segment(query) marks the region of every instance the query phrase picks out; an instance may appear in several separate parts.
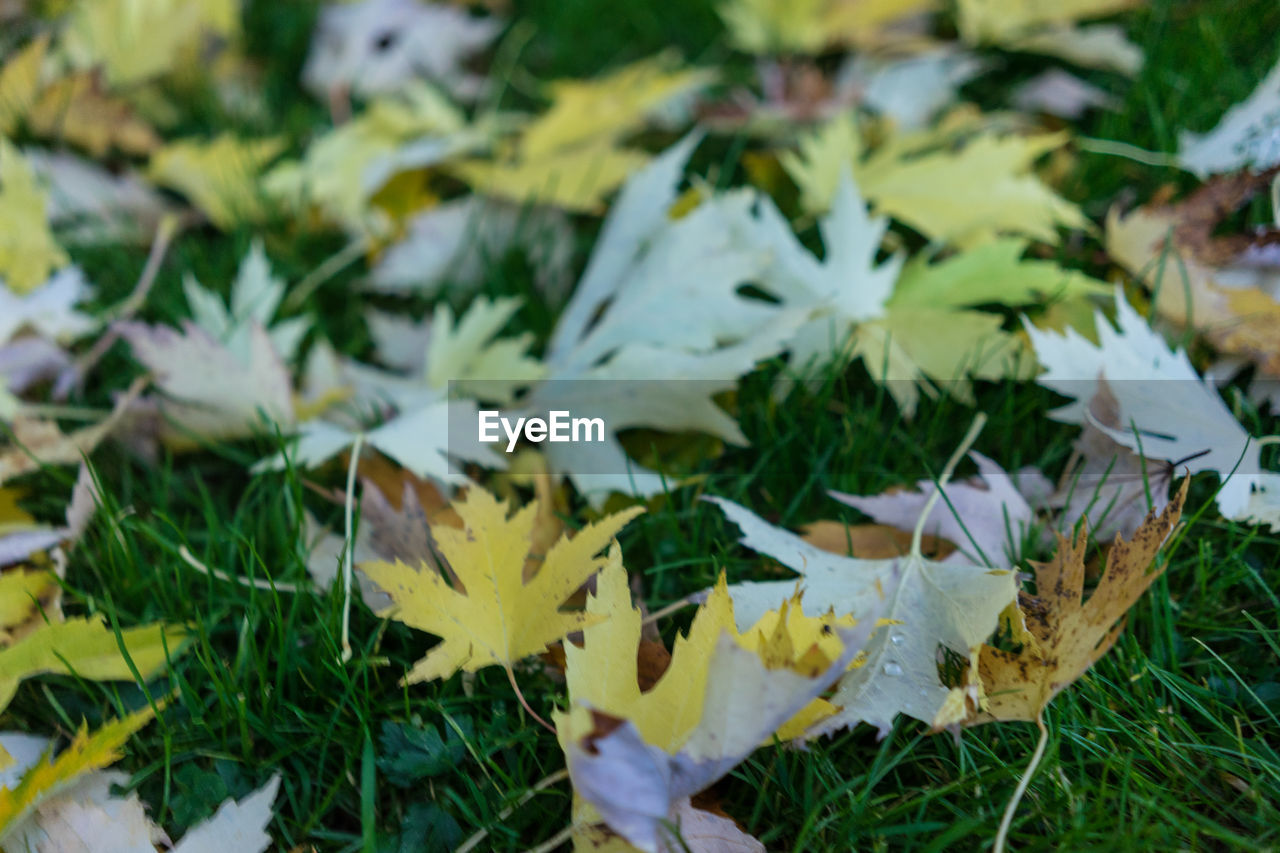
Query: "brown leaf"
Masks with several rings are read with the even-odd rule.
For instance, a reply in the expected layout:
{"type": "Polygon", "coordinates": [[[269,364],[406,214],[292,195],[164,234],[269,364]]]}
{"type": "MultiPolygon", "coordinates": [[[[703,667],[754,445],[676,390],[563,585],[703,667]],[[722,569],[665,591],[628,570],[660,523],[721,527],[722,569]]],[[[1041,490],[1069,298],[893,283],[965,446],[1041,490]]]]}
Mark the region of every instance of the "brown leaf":
{"type": "MultiPolygon", "coordinates": [[[[801,535],[806,542],[829,552],[864,559],[891,559],[908,554],[913,533],[883,524],[851,525],[832,520],[821,520],[803,527],[801,535]]],[[[957,547],[947,539],[926,534],[922,539],[922,554],[931,560],[941,560],[955,551],[957,547]]]]}
{"type": "Polygon", "coordinates": [[[1108,218],[1106,243],[1110,254],[1156,294],[1156,311],[1168,321],[1196,328],[1221,353],[1248,358],[1271,377],[1280,376],[1280,268],[1280,227],[1265,227],[1241,233],[1217,235],[1221,223],[1270,186],[1280,170],[1280,166],[1260,173],[1244,172],[1216,177],[1178,204],[1149,204],[1122,218],[1114,210],[1108,218]]]}
{"type": "Polygon", "coordinates": [[[979,660],[979,672],[987,699],[985,707],[962,721],[966,726],[995,721],[1035,721],[1057,694],[1080,678],[1117,640],[1126,613],[1164,569],[1147,572],[1158,551],[1179,520],[1190,480],[1185,480],[1177,495],[1159,515],[1151,513],[1129,542],[1117,537],[1108,554],[1105,572],[1086,602],[1083,597],[1087,532],[1083,524],[1073,542],[1060,535],[1058,551],[1050,562],[1035,564],[1037,595],[1022,594],[1019,601],[1029,630],[1040,647],[1034,650],[1029,643],[1016,653],[983,645],[979,660]]]}
{"type": "Polygon", "coordinates": [[[46,87],[26,118],[28,127],[37,136],[64,140],[87,151],[96,158],[106,155],[113,147],[127,154],[148,154],[160,147],[163,142],[149,125],[136,115],[127,102],[109,95],[103,90],[98,72],[87,71],[76,73],[55,81],[46,87]]]}

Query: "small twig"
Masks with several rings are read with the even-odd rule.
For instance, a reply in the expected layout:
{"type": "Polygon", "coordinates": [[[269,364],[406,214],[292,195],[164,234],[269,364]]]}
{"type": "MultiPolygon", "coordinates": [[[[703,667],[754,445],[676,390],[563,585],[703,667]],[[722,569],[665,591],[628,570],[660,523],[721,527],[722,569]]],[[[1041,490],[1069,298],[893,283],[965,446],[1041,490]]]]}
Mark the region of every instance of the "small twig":
{"type": "Polygon", "coordinates": [[[283,301],[282,310],[294,310],[301,306],[318,288],[365,253],[369,245],[369,240],[363,236],[354,240],[324,261],[300,281],[283,301]]]}
{"type": "Polygon", "coordinates": [[[509,680],[519,702],[526,712],[537,722],[553,734],[556,734],[556,729],[532,709],[523,694],[515,678],[514,673],[510,666],[504,667],[509,680]]]}
{"type": "Polygon", "coordinates": [[[642,619],[641,625],[647,625],[697,603],[690,596],[676,601],[650,614],[642,619]]]}
{"type": "MultiPolygon", "coordinates": [[[[132,317],[143,305],[158,276],[160,268],[178,228],[178,217],[168,213],[160,221],[145,264],[135,288],[125,300],[106,312],[104,322],[109,324],[132,317]]],[[[64,399],[68,396],[73,386],[79,388],[88,374],[120,336],[114,328],[108,328],[89,350],[59,377],[54,392],[55,399],[64,399]]]]}
{"type": "Polygon", "coordinates": [[[351,447],[344,506],[344,527],[346,539],[343,555],[342,575],[344,590],[344,600],[341,632],[342,652],[342,662],[346,663],[352,656],[350,641],[350,616],[355,545],[354,524],[354,492],[358,469],[358,462],[364,439],[364,433],[358,433],[351,447]]]}
{"type": "Polygon", "coordinates": [[[1040,737],[1029,763],[1014,793],[1006,807],[993,847],[993,853],[1003,853],[1005,844],[1012,820],[1018,805],[1033,775],[1045,752],[1048,741],[1048,731],[1042,720],[1038,715],[1036,723],[1040,731],[1040,737]]]}
{"type": "Polygon", "coordinates": [[[234,576],[220,570],[209,567],[193,555],[184,544],[178,548],[178,555],[191,567],[202,573],[222,581],[265,590],[292,593],[299,593],[303,590],[299,585],[294,584],[234,576]]]}
{"type": "MultiPolygon", "coordinates": [[[[496,822],[501,822],[511,815],[518,808],[525,804],[537,793],[568,778],[569,774],[567,769],[561,769],[536,783],[515,802],[498,813],[496,822]]],[[[454,853],[468,853],[481,843],[489,834],[490,830],[486,828],[481,828],[455,849],[454,853]]]]}
{"type": "Polygon", "coordinates": [[[534,848],[530,848],[526,853],[548,853],[560,847],[571,839],[573,835],[575,827],[571,825],[562,830],[550,839],[534,848]]]}
{"type": "Polygon", "coordinates": [[[1174,155],[1148,151],[1133,145],[1117,141],[1085,137],[1079,137],[1076,141],[1077,147],[1088,152],[1120,157],[1151,166],[1182,168],[1180,160],[1174,155]]]}

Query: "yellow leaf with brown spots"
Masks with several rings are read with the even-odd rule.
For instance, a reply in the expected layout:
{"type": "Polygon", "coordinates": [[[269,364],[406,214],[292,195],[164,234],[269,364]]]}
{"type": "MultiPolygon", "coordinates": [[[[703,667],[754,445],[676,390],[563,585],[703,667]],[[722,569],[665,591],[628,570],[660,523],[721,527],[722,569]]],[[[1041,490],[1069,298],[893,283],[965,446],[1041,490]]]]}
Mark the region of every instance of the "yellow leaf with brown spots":
{"type": "Polygon", "coordinates": [[[979,656],[979,672],[986,697],[986,707],[963,718],[964,726],[996,721],[1036,721],[1055,696],[1076,681],[1113,646],[1123,627],[1125,614],[1164,570],[1164,566],[1148,572],[1159,549],[1180,519],[1189,483],[1187,479],[1177,495],[1159,515],[1152,513],[1128,542],[1118,536],[1108,552],[1104,574],[1086,601],[1083,597],[1087,532],[1083,524],[1073,542],[1060,535],[1058,551],[1050,562],[1035,564],[1036,596],[1023,594],[1020,601],[1028,629],[1040,646],[1038,650],[1026,645],[1018,653],[984,646],[979,656]]]}

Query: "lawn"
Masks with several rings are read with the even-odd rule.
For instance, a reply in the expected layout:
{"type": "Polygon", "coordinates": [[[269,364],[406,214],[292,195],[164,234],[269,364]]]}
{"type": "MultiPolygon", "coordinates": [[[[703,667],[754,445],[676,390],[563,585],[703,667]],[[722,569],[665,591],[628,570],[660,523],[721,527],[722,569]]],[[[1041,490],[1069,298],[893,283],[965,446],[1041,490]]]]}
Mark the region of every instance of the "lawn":
{"type": "MultiPolygon", "coordinates": [[[[2,730],[66,736],[168,697],[156,719],[131,738],[115,766],[173,838],[280,774],[271,830],[276,850],[381,852],[455,849],[546,850],[570,822],[572,796],[558,739],[532,720],[499,666],[407,686],[401,680],[434,640],[355,601],[349,613],[350,659],[343,660],[344,595],[311,585],[303,532],[304,509],[342,535],[347,456],[311,468],[261,472],[253,464],[281,448],[280,434],[143,455],[124,441],[106,442],[89,456],[103,504],[85,536],[69,550],[63,604],[68,614],[102,614],[114,629],[155,622],[189,626],[189,644],[164,675],[143,685],[52,676],[25,681],[4,713],[2,730]]],[[[1161,552],[1168,569],[1134,605],[1116,646],[1047,708],[1048,746],[1012,820],[1010,849],[1274,849],[1280,842],[1280,534],[1218,514],[1215,476],[1195,476],[1180,527],[1161,552]]],[[[1054,478],[1065,468],[1078,428],[1045,417],[1063,398],[1027,379],[979,381],[971,404],[944,393],[907,418],[865,360],[812,374],[808,383],[783,385],[777,357],[760,365],[720,399],[739,424],[748,444],[736,447],[701,435],[642,432],[627,439],[638,459],[660,461],[677,476],[618,537],[634,587],[653,613],[717,582],[783,577],[775,564],[738,543],[739,531],[702,495],[724,496],[793,531],[823,518],[862,524],[863,514],[828,497],[829,489],[866,496],[938,476],[978,410],[989,418],[974,447],[1010,471],[1034,465],[1054,478]]],[[[988,849],[1038,742],[1035,724],[1012,722],[934,734],[925,723],[900,715],[885,737],[866,724],[804,744],[759,749],[700,797],[774,851],[988,849]]],[[[1280,6],[1260,0],[1152,0],[1115,18],[1147,57],[1136,77],[1074,69],[1115,97],[1115,106],[1066,124],[1074,140],[1048,164],[1059,192],[1098,224],[1114,205],[1142,205],[1158,193],[1183,196],[1200,182],[1170,163],[1181,130],[1204,132],[1251,92],[1280,56],[1280,6]]],[[[745,84],[753,80],[752,58],[732,49],[712,1],[515,0],[500,15],[511,23],[481,65],[500,82],[488,97],[508,109],[536,109],[544,81],[597,75],[665,50],[745,84]]],[[[299,88],[318,8],[310,3],[248,0],[243,11],[244,50],[257,65],[264,112],[237,116],[195,86],[164,137],[279,134],[293,157],[332,119],[327,105],[299,88]]],[[[225,295],[245,252],[260,239],[277,275],[298,283],[349,244],[346,235],[278,214],[253,224],[184,224],[169,247],[139,319],[176,325],[189,314],[184,275],[225,295]]],[[[313,318],[304,348],[324,338],[341,354],[367,359],[374,344],[363,314],[369,306],[423,318],[438,298],[385,296],[357,289],[372,260],[360,254],[285,313],[313,318]]],[[[718,188],[768,182],[809,248],[823,244],[784,174],[758,165],[774,143],[743,132],[711,132],[687,169],[718,188]]],[[[541,354],[568,295],[542,296],[529,259],[517,250],[485,258],[480,295],[525,297],[504,333],[528,333],[541,354]]],[[[69,254],[98,289],[90,311],[103,311],[128,297],[147,263],[150,243],[72,247],[69,254]]],[[[1044,57],[984,50],[996,68],[962,87],[961,98],[988,110],[1004,109],[1013,87],[1054,63],[1044,57]]],[[[1143,289],[1108,256],[1097,231],[1078,231],[1034,254],[1123,287],[1137,301],[1143,289]]],[[[105,410],[142,370],[123,341],[108,350],[73,405],[105,410]]],[[[22,506],[39,519],[60,519],[76,470],[63,464],[21,478],[22,506]]],[[[546,719],[567,704],[558,668],[537,655],[517,665],[515,675],[532,710],[546,719]]],[[[600,216],[573,215],[572,281],[577,279],[600,232],[600,216]]],[[[1240,399],[1238,415],[1254,436],[1279,432],[1277,417],[1240,399]]],[[[599,514],[568,486],[560,515],[571,531],[599,514]]],[[[683,135],[683,126],[646,131],[638,144],[655,153],[683,135]]],[[[689,625],[693,607],[656,622],[667,644],[689,625]]],[[[497,474],[488,487],[523,504],[533,492],[497,474]]],[[[1032,537],[1019,568],[1053,555],[1053,540],[1032,537]]],[[[1259,199],[1230,226],[1270,222],[1271,209],[1259,199]]],[[[447,284],[439,298],[464,308],[472,296],[447,284]]],[[[1187,335],[1196,365],[1208,364],[1208,345],[1187,335]]],[[[1007,330],[1019,330],[1018,311],[999,306],[1007,330]]],[[[915,252],[926,242],[909,233],[898,243],[915,252]]],[[[616,495],[605,507],[616,511],[634,502],[616,495]]]]}

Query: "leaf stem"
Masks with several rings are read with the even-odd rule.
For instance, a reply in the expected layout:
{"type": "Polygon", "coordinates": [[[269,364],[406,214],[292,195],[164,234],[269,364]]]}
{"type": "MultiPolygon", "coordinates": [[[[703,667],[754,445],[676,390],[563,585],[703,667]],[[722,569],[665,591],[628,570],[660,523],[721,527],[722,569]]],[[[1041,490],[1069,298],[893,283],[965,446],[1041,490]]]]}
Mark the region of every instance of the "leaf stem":
{"type": "Polygon", "coordinates": [[[364,442],[364,433],[357,433],[351,448],[344,504],[344,512],[345,548],[343,554],[342,572],[344,592],[343,610],[341,632],[342,654],[341,660],[344,664],[352,658],[350,642],[350,618],[355,540],[353,527],[354,519],[354,494],[360,453],[364,442]]]}
{"type": "Polygon", "coordinates": [[[1021,799],[1045,752],[1048,741],[1048,731],[1041,717],[1037,716],[1036,723],[1040,731],[1040,735],[1036,748],[1024,773],[1014,793],[1006,807],[993,847],[993,853],[1003,853],[1005,844],[1014,814],[1021,799]]]}
{"type": "Polygon", "coordinates": [[[519,702],[526,712],[538,723],[555,735],[556,729],[532,709],[523,694],[515,678],[513,670],[510,666],[504,667],[510,683],[514,691],[519,702]]]}
{"type": "Polygon", "coordinates": [[[937,481],[936,487],[926,501],[914,529],[909,554],[921,558],[922,537],[926,521],[942,494],[942,490],[951,477],[960,461],[970,448],[985,425],[987,419],[985,413],[979,412],[974,419],[968,431],[944,467],[937,481]]]}

